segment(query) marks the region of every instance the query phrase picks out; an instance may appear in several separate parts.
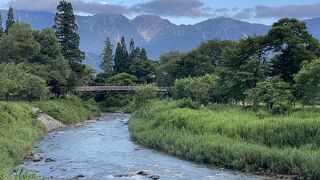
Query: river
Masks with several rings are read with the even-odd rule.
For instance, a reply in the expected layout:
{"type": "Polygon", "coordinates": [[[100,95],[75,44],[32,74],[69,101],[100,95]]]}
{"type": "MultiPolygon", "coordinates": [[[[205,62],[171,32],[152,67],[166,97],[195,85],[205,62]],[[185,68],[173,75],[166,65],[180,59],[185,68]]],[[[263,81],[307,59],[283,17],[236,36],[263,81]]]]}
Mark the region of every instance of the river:
{"type": "Polygon", "coordinates": [[[170,180],[175,179],[197,180],[204,179],[230,180],[235,179],[261,179],[261,178],[215,167],[203,165],[183,160],[152,150],[142,147],[130,141],[128,129],[126,122],[129,118],[129,115],[113,114],[113,118],[106,121],[93,121],[86,123],[82,126],[65,128],[65,129],[47,134],[35,147],[34,152],[39,153],[45,158],[39,162],[26,161],[19,167],[35,173],[36,175],[45,179],[71,179],[77,176],[86,179],[148,179],[152,175],[157,175],[162,179],[166,179],[170,180]],[[147,176],[137,175],[137,171],[142,171],[147,172],[147,176]],[[52,162],[45,162],[46,157],[55,160],[52,162]]]}

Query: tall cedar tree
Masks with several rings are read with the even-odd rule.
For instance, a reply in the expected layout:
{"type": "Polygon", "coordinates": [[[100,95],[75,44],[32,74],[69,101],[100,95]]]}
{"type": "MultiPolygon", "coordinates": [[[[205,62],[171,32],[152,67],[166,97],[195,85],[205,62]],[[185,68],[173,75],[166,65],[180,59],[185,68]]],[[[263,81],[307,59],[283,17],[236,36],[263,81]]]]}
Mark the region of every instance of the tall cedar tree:
{"type": "Polygon", "coordinates": [[[116,49],[114,61],[114,69],[115,73],[129,72],[130,65],[128,52],[127,49],[124,37],[123,36],[120,43],[118,42],[116,49]]]}
{"type": "Polygon", "coordinates": [[[113,63],[112,46],[111,42],[109,38],[107,38],[105,42],[105,47],[102,54],[102,60],[100,66],[104,72],[108,74],[112,74],[113,70],[113,63]]]}
{"type": "Polygon", "coordinates": [[[139,56],[140,59],[147,60],[148,59],[146,51],[144,48],[142,48],[140,53],[139,56]]]}
{"type": "Polygon", "coordinates": [[[3,33],[2,21],[2,17],[0,12],[0,37],[2,37],[3,33]]]}
{"type": "Polygon", "coordinates": [[[80,42],[80,38],[78,34],[77,33],[78,27],[75,21],[75,16],[73,12],[72,4],[71,3],[64,0],[62,0],[57,7],[57,12],[54,19],[54,24],[53,28],[57,37],[58,37],[61,47],[63,56],[69,61],[69,63],[75,72],[75,65],[77,68],[82,61],[85,57],[83,52],[79,49],[80,42]]]}
{"type": "Polygon", "coordinates": [[[15,23],[14,18],[14,14],[13,9],[10,5],[10,7],[8,11],[6,23],[6,26],[5,33],[8,34],[8,31],[11,26],[15,23]]]}

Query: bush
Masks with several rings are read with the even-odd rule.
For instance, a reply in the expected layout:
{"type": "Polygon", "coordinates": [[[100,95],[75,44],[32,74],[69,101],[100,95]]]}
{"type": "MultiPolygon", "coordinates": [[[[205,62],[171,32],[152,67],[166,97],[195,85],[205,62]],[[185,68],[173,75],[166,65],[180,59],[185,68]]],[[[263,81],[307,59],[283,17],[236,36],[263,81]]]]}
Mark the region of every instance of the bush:
{"type": "Polygon", "coordinates": [[[39,99],[46,96],[47,95],[49,90],[47,86],[46,87],[46,82],[41,78],[37,76],[28,73],[19,66],[17,66],[10,64],[0,64],[0,70],[1,68],[0,75],[1,82],[0,91],[0,98],[8,100],[11,98],[17,99],[21,99],[30,101],[30,102],[35,99],[39,99]]]}
{"type": "Polygon", "coordinates": [[[86,120],[99,114],[99,109],[96,103],[92,100],[84,101],[79,98],[80,97],[74,96],[67,96],[64,100],[63,98],[59,99],[51,100],[44,101],[34,102],[34,105],[38,107],[45,112],[51,116],[65,124],[75,124],[80,123],[86,120]]]}
{"type": "Polygon", "coordinates": [[[189,77],[190,78],[181,79],[175,82],[172,92],[174,98],[177,99],[189,98],[200,103],[204,104],[208,104],[209,102],[213,102],[216,98],[218,94],[218,88],[217,83],[218,77],[214,75],[207,75],[193,78],[189,77]]]}
{"type": "Polygon", "coordinates": [[[133,103],[134,109],[138,109],[143,106],[144,106],[149,103],[150,100],[153,100],[157,98],[157,92],[156,89],[158,88],[152,85],[146,85],[144,86],[140,86],[136,92],[135,93],[133,103]]]}
{"type": "Polygon", "coordinates": [[[284,113],[289,111],[292,106],[293,101],[294,97],[290,88],[290,85],[279,78],[277,77],[270,79],[272,80],[257,83],[256,87],[247,91],[246,92],[247,98],[247,102],[248,102],[253,105],[253,106],[256,111],[259,107],[260,103],[265,103],[270,112],[274,113],[275,114],[284,114],[284,113]]]}

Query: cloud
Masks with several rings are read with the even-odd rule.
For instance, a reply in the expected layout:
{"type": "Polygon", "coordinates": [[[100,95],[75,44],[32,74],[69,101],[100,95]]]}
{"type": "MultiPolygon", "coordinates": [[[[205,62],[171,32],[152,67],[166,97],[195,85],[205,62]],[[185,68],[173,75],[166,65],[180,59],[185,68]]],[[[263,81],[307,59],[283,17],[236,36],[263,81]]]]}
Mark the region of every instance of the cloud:
{"type": "MultiPolygon", "coordinates": [[[[204,5],[200,0],[154,0],[144,3],[137,4],[130,7],[126,6],[106,3],[91,2],[85,2],[82,0],[69,0],[73,5],[74,10],[77,12],[92,14],[107,13],[116,14],[147,13],[175,17],[206,17],[213,16],[213,9],[209,7],[204,5]]],[[[23,10],[42,11],[48,11],[52,12],[56,10],[56,6],[57,6],[60,0],[13,0],[9,3],[5,5],[8,6],[12,5],[15,9],[23,10]]]]}
{"type": "MultiPolygon", "coordinates": [[[[93,14],[106,13],[115,14],[129,13],[128,8],[124,6],[104,3],[88,2],[89,3],[84,2],[81,0],[69,0],[72,4],[75,11],[84,13],[93,14]]],[[[12,0],[11,2],[6,5],[8,6],[12,5],[14,9],[24,10],[41,11],[47,11],[52,12],[56,10],[56,6],[59,4],[60,0],[12,0]]]]}
{"type": "Polygon", "coordinates": [[[315,4],[295,5],[289,5],[277,7],[272,7],[260,5],[261,6],[256,6],[254,9],[255,14],[255,18],[280,18],[287,17],[304,18],[308,18],[320,16],[320,3],[313,3],[315,4]]]}
{"type": "Polygon", "coordinates": [[[196,18],[199,17],[206,17],[213,16],[212,9],[213,8],[207,7],[201,1],[197,0],[152,0],[152,1],[135,5],[129,9],[138,13],[149,13],[166,16],[177,17],[192,17],[196,18]]]}

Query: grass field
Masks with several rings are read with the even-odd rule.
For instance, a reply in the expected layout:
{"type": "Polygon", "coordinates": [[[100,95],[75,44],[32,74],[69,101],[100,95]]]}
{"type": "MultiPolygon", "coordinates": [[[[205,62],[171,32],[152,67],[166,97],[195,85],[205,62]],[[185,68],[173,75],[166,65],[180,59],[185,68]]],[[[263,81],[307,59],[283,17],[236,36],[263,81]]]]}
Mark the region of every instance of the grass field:
{"type": "Polygon", "coordinates": [[[34,106],[38,107],[58,120],[66,124],[76,124],[99,114],[99,110],[94,101],[82,101],[79,97],[72,96],[65,99],[60,99],[35,102],[31,104],[23,102],[0,102],[0,179],[8,179],[11,173],[13,167],[23,161],[27,151],[31,150],[33,145],[40,139],[43,138],[44,130],[40,123],[36,119],[36,114],[32,113],[31,108],[34,106]]]}
{"type": "Polygon", "coordinates": [[[221,105],[213,105],[194,110],[185,108],[179,108],[179,102],[175,101],[157,101],[135,112],[132,116],[130,122],[130,130],[132,139],[143,145],[163,151],[182,158],[203,163],[208,163],[218,165],[222,165],[228,168],[243,170],[248,172],[261,171],[274,174],[290,174],[311,179],[317,179],[320,175],[320,109],[296,109],[288,116],[273,116],[263,111],[256,113],[249,110],[244,110],[241,106],[221,105]]]}

